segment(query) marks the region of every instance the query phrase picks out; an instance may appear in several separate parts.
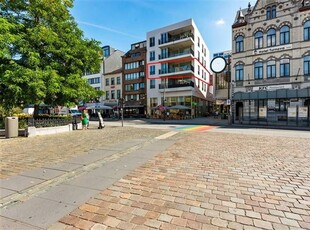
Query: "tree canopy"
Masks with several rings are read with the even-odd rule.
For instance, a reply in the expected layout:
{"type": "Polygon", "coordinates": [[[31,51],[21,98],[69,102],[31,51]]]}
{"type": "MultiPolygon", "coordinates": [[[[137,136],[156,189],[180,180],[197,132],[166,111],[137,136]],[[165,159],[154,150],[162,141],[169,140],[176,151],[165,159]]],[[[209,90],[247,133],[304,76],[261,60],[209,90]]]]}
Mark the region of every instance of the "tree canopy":
{"type": "Polygon", "coordinates": [[[83,73],[87,72],[99,72],[101,53],[100,43],[92,39],[86,39],[68,10],[73,7],[73,0],[2,0],[0,3],[0,101],[6,109],[22,105],[43,103],[53,105],[63,105],[76,104],[80,101],[87,101],[98,97],[102,95],[103,91],[97,91],[88,84],[86,80],[82,78],[83,73]]]}

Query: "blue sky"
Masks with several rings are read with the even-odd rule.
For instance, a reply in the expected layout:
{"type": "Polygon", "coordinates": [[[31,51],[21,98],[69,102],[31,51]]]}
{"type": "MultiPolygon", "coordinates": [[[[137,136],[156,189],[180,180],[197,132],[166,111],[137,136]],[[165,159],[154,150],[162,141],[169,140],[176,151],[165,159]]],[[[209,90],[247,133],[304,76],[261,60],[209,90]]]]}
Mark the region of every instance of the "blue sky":
{"type": "Polygon", "coordinates": [[[88,38],[93,38],[99,41],[104,45],[108,45],[125,52],[129,50],[132,43],[142,41],[146,39],[146,33],[153,30],[191,18],[193,18],[205,41],[210,51],[210,56],[214,53],[231,49],[231,26],[234,20],[237,10],[241,8],[246,8],[249,2],[254,6],[256,1],[246,0],[75,0],[73,8],[71,12],[79,26],[84,32],[84,36],[88,38]]]}

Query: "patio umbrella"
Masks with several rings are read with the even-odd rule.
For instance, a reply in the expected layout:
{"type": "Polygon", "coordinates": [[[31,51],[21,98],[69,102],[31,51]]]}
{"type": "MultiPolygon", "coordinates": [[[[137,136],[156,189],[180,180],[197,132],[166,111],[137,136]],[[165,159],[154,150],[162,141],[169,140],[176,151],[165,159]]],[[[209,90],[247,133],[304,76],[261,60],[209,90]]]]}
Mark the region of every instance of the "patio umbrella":
{"type": "Polygon", "coordinates": [[[85,109],[106,109],[111,110],[112,108],[113,107],[102,105],[95,105],[97,106],[93,105],[91,106],[89,106],[85,109]]]}
{"type": "Polygon", "coordinates": [[[173,109],[186,110],[191,109],[189,107],[181,105],[177,105],[173,106],[167,108],[169,109],[173,109]]]}

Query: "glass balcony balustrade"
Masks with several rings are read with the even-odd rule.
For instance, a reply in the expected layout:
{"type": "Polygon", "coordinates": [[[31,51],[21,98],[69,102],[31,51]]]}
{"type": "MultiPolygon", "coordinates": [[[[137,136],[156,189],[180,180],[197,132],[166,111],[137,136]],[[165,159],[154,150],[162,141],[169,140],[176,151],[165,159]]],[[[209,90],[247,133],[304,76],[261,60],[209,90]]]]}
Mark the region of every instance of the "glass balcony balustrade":
{"type": "Polygon", "coordinates": [[[190,81],[192,82],[179,83],[169,84],[164,85],[166,84],[159,84],[159,89],[169,89],[173,88],[188,87],[194,87],[194,82],[190,81]]]}
{"type": "Polygon", "coordinates": [[[182,66],[170,67],[166,70],[161,70],[160,68],[159,73],[159,75],[164,74],[175,73],[185,71],[190,71],[194,72],[194,67],[191,65],[185,65],[187,66],[182,66]]]}
{"type": "Polygon", "coordinates": [[[190,54],[194,56],[194,51],[191,49],[184,49],[183,51],[175,52],[169,52],[169,54],[165,55],[159,55],[159,60],[168,58],[172,58],[180,56],[182,56],[190,54]]]}
{"type": "Polygon", "coordinates": [[[169,38],[165,40],[158,39],[159,45],[164,44],[171,42],[172,42],[188,38],[192,38],[193,42],[194,41],[194,37],[193,33],[189,32],[185,32],[180,34],[169,36],[169,38]]]}

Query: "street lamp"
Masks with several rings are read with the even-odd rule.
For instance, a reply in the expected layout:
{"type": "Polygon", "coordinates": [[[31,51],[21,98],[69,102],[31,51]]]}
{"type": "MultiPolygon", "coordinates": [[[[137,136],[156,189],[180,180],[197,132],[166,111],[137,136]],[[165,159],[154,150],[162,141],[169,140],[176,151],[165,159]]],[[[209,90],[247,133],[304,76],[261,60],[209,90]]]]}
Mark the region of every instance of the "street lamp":
{"type": "Polygon", "coordinates": [[[163,118],[164,122],[166,118],[166,109],[165,104],[166,100],[165,96],[166,82],[166,78],[164,78],[164,85],[163,98],[163,102],[164,114],[163,118]]]}
{"type": "Polygon", "coordinates": [[[123,126],[123,112],[124,102],[124,98],[119,98],[119,103],[120,103],[119,107],[120,105],[121,114],[122,128],[123,126]]]}

